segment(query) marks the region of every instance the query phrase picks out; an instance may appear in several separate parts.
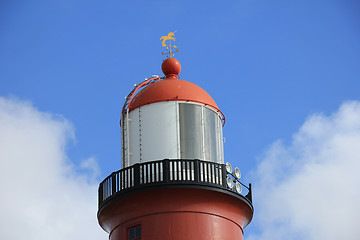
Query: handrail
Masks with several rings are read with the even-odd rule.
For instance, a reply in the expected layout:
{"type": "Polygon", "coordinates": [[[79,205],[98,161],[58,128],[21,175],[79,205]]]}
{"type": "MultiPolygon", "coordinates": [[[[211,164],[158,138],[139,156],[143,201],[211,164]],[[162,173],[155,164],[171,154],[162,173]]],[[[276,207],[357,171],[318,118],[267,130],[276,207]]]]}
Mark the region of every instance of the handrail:
{"type": "MultiPolygon", "coordinates": [[[[146,187],[154,187],[158,186],[182,184],[189,185],[194,185],[208,187],[213,187],[225,190],[230,190],[235,194],[244,196],[233,191],[227,186],[226,179],[228,175],[226,171],[225,164],[221,164],[212,162],[195,159],[166,159],[135,164],[131,166],[112,173],[101,182],[99,186],[99,210],[109,201],[114,197],[136,190],[146,187]]],[[[252,202],[251,195],[251,183],[248,188],[238,180],[249,192],[245,196],[250,203],[252,202]]]]}
{"type": "Polygon", "coordinates": [[[156,81],[156,80],[160,80],[162,78],[157,76],[158,77],[153,77],[149,79],[146,79],[142,82],[138,84],[135,84],[133,89],[128,95],[125,99],[125,102],[122,109],[122,114],[125,114],[127,107],[128,109],[130,105],[134,96],[135,96],[137,91],[142,88],[156,81]]]}

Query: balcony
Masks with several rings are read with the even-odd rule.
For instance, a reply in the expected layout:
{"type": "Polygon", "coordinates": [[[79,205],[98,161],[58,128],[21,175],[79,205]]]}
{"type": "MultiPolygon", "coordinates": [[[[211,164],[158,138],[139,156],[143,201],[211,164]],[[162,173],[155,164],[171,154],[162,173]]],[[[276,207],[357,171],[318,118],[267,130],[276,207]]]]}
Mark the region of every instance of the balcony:
{"type": "Polygon", "coordinates": [[[253,209],[252,202],[251,183],[248,187],[242,183],[231,174],[226,171],[226,165],[207,161],[178,159],[174,160],[164,159],[165,160],[154,161],[136,164],[113,173],[106,178],[100,183],[99,190],[99,211],[109,203],[116,199],[136,192],[159,188],[199,188],[223,192],[234,196],[242,200],[246,203],[253,209]],[[246,195],[238,192],[229,187],[228,182],[237,182],[242,185],[246,195]]]}

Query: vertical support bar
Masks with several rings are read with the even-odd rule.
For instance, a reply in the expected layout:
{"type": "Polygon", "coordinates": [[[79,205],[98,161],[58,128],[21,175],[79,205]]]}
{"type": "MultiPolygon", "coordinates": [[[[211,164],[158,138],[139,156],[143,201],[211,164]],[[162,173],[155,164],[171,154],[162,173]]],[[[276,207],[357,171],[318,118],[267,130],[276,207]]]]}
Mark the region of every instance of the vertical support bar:
{"type": "Polygon", "coordinates": [[[154,182],[154,178],[153,171],[154,170],[153,163],[149,163],[150,167],[150,182],[153,183],[154,182]]]}
{"type": "Polygon", "coordinates": [[[136,187],[140,185],[140,170],[139,163],[137,163],[133,166],[134,170],[134,187],[136,187]]]}
{"type": "Polygon", "coordinates": [[[227,175],[225,164],[221,164],[222,176],[222,186],[225,188],[227,188],[227,183],[226,179],[227,175]]]}
{"type": "Polygon", "coordinates": [[[103,185],[104,184],[100,183],[98,193],[98,203],[99,209],[101,205],[103,200],[102,199],[103,189],[103,185]]]}
{"type": "Polygon", "coordinates": [[[164,159],[163,164],[163,179],[165,183],[169,182],[170,178],[170,166],[169,159],[164,159]]]}
{"type": "Polygon", "coordinates": [[[160,182],[164,181],[164,177],[163,179],[164,173],[163,174],[164,171],[164,163],[162,160],[159,164],[159,180],[160,182]]]}
{"type": "Polygon", "coordinates": [[[116,192],[116,174],[114,171],[111,175],[111,179],[110,177],[112,185],[111,194],[109,195],[114,195],[116,192]]]}
{"type": "Polygon", "coordinates": [[[175,176],[174,180],[178,180],[176,181],[180,180],[179,177],[179,173],[181,170],[181,168],[180,168],[178,163],[180,162],[177,160],[176,160],[173,162],[175,167],[174,170],[174,174],[175,172],[174,176],[175,176]]]}
{"type": "Polygon", "coordinates": [[[249,191],[247,195],[246,194],[246,198],[248,198],[252,204],[252,187],[250,182],[249,184],[249,191]]]}
{"type": "Polygon", "coordinates": [[[146,163],[147,171],[147,183],[151,183],[151,163],[146,162],[148,163],[146,163]]]}
{"type": "Polygon", "coordinates": [[[155,166],[157,167],[155,167],[156,171],[155,169],[156,178],[156,182],[160,181],[159,180],[160,167],[160,163],[158,161],[155,166]]]}
{"type": "Polygon", "coordinates": [[[207,182],[208,182],[208,176],[207,171],[208,167],[207,166],[207,162],[203,162],[203,166],[204,176],[204,180],[202,181],[207,182]]]}
{"type": "Polygon", "coordinates": [[[121,177],[120,175],[121,179],[121,189],[127,188],[125,186],[125,181],[124,177],[125,171],[121,171],[121,177]]]}
{"type": "Polygon", "coordinates": [[[187,177],[187,168],[188,170],[187,165],[187,161],[182,160],[184,161],[182,161],[183,173],[183,179],[184,181],[188,180],[187,177]]]}
{"type": "Polygon", "coordinates": [[[117,193],[120,189],[119,188],[119,172],[116,172],[115,175],[115,187],[117,193]]]}
{"type": "Polygon", "coordinates": [[[146,164],[142,163],[142,165],[140,166],[142,166],[143,182],[142,181],[143,184],[147,183],[147,171],[146,164]]]}
{"type": "Polygon", "coordinates": [[[158,181],[160,182],[162,180],[161,177],[162,165],[163,163],[162,162],[158,162],[158,174],[157,172],[158,176],[158,181]]]}
{"type": "Polygon", "coordinates": [[[207,182],[210,183],[211,183],[212,179],[211,181],[211,166],[210,162],[207,162],[207,174],[208,172],[207,177],[208,177],[207,182]]]}
{"type": "Polygon", "coordinates": [[[199,159],[195,159],[194,164],[194,181],[197,183],[201,182],[200,181],[200,163],[199,159]]]}

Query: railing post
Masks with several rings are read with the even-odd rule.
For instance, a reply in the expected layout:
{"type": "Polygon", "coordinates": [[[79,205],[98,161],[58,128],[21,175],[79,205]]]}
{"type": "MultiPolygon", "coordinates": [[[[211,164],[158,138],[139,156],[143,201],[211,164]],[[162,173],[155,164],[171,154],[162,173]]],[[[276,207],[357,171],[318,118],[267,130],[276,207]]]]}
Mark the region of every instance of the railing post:
{"type": "Polygon", "coordinates": [[[199,183],[200,181],[200,163],[199,159],[195,159],[194,166],[194,178],[196,179],[194,179],[196,183],[199,183]]]}
{"type": "Polygon", "coordinates": [[[164,159],[163,164],[163,178],[165,183],[169,182],[170,178],[170,168],[169,159],[164,159]]]}
{"type": "Polygon", "coordinates": [[[137,162],[134,166],[134,187],[136,187],[140,185],[140,164],[138,163],[137,162]]]}
{"type": "Polygon", "coordinates": [[[111,195],[113,195],[117,192],[116,189],[116,174],[114,171],[111,175],[112,188],[111,195]]]}
{"type": "Polygon", "coordinates": [[[103,200],[103,185],[104,184],[100,183],[98,193],[98,203],[99,209],[101,205],[103,200]]]}
{"type": "Polygon", "coordinates": [[[249,199],[252,204],[252,190],[251,183],[249,183],[249,191],[247,195],[245,197],[249,199]]]}
{"type": "Polygon", "coordinates": [[[222,184],[224,188],[227,188],[227,173],[225,164],[221,164],[222,173],[222,177],[223,181],[222,179],[222,184]]]}

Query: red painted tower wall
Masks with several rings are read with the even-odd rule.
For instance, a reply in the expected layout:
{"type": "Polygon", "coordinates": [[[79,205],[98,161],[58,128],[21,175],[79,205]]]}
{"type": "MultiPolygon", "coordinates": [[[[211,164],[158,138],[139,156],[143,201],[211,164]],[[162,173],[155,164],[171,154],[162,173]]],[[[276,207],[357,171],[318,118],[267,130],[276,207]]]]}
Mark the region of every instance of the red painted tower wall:
{"type": "Polygon", "coordinates": [[[99,221],[104,230],[110,233],[110,240],[117,240],[128,239],[128,229],[141,224],[141,239],[168,239],[177,240],[192,239],[203,240],[207,239],[238,240],[243,240],[243,228],[250,222],[252,215],[252,209],[240,199],[225,193],[202,189],[176,188],[158,189],[128,195],[104,207],[99,213],[99,221]]]}

